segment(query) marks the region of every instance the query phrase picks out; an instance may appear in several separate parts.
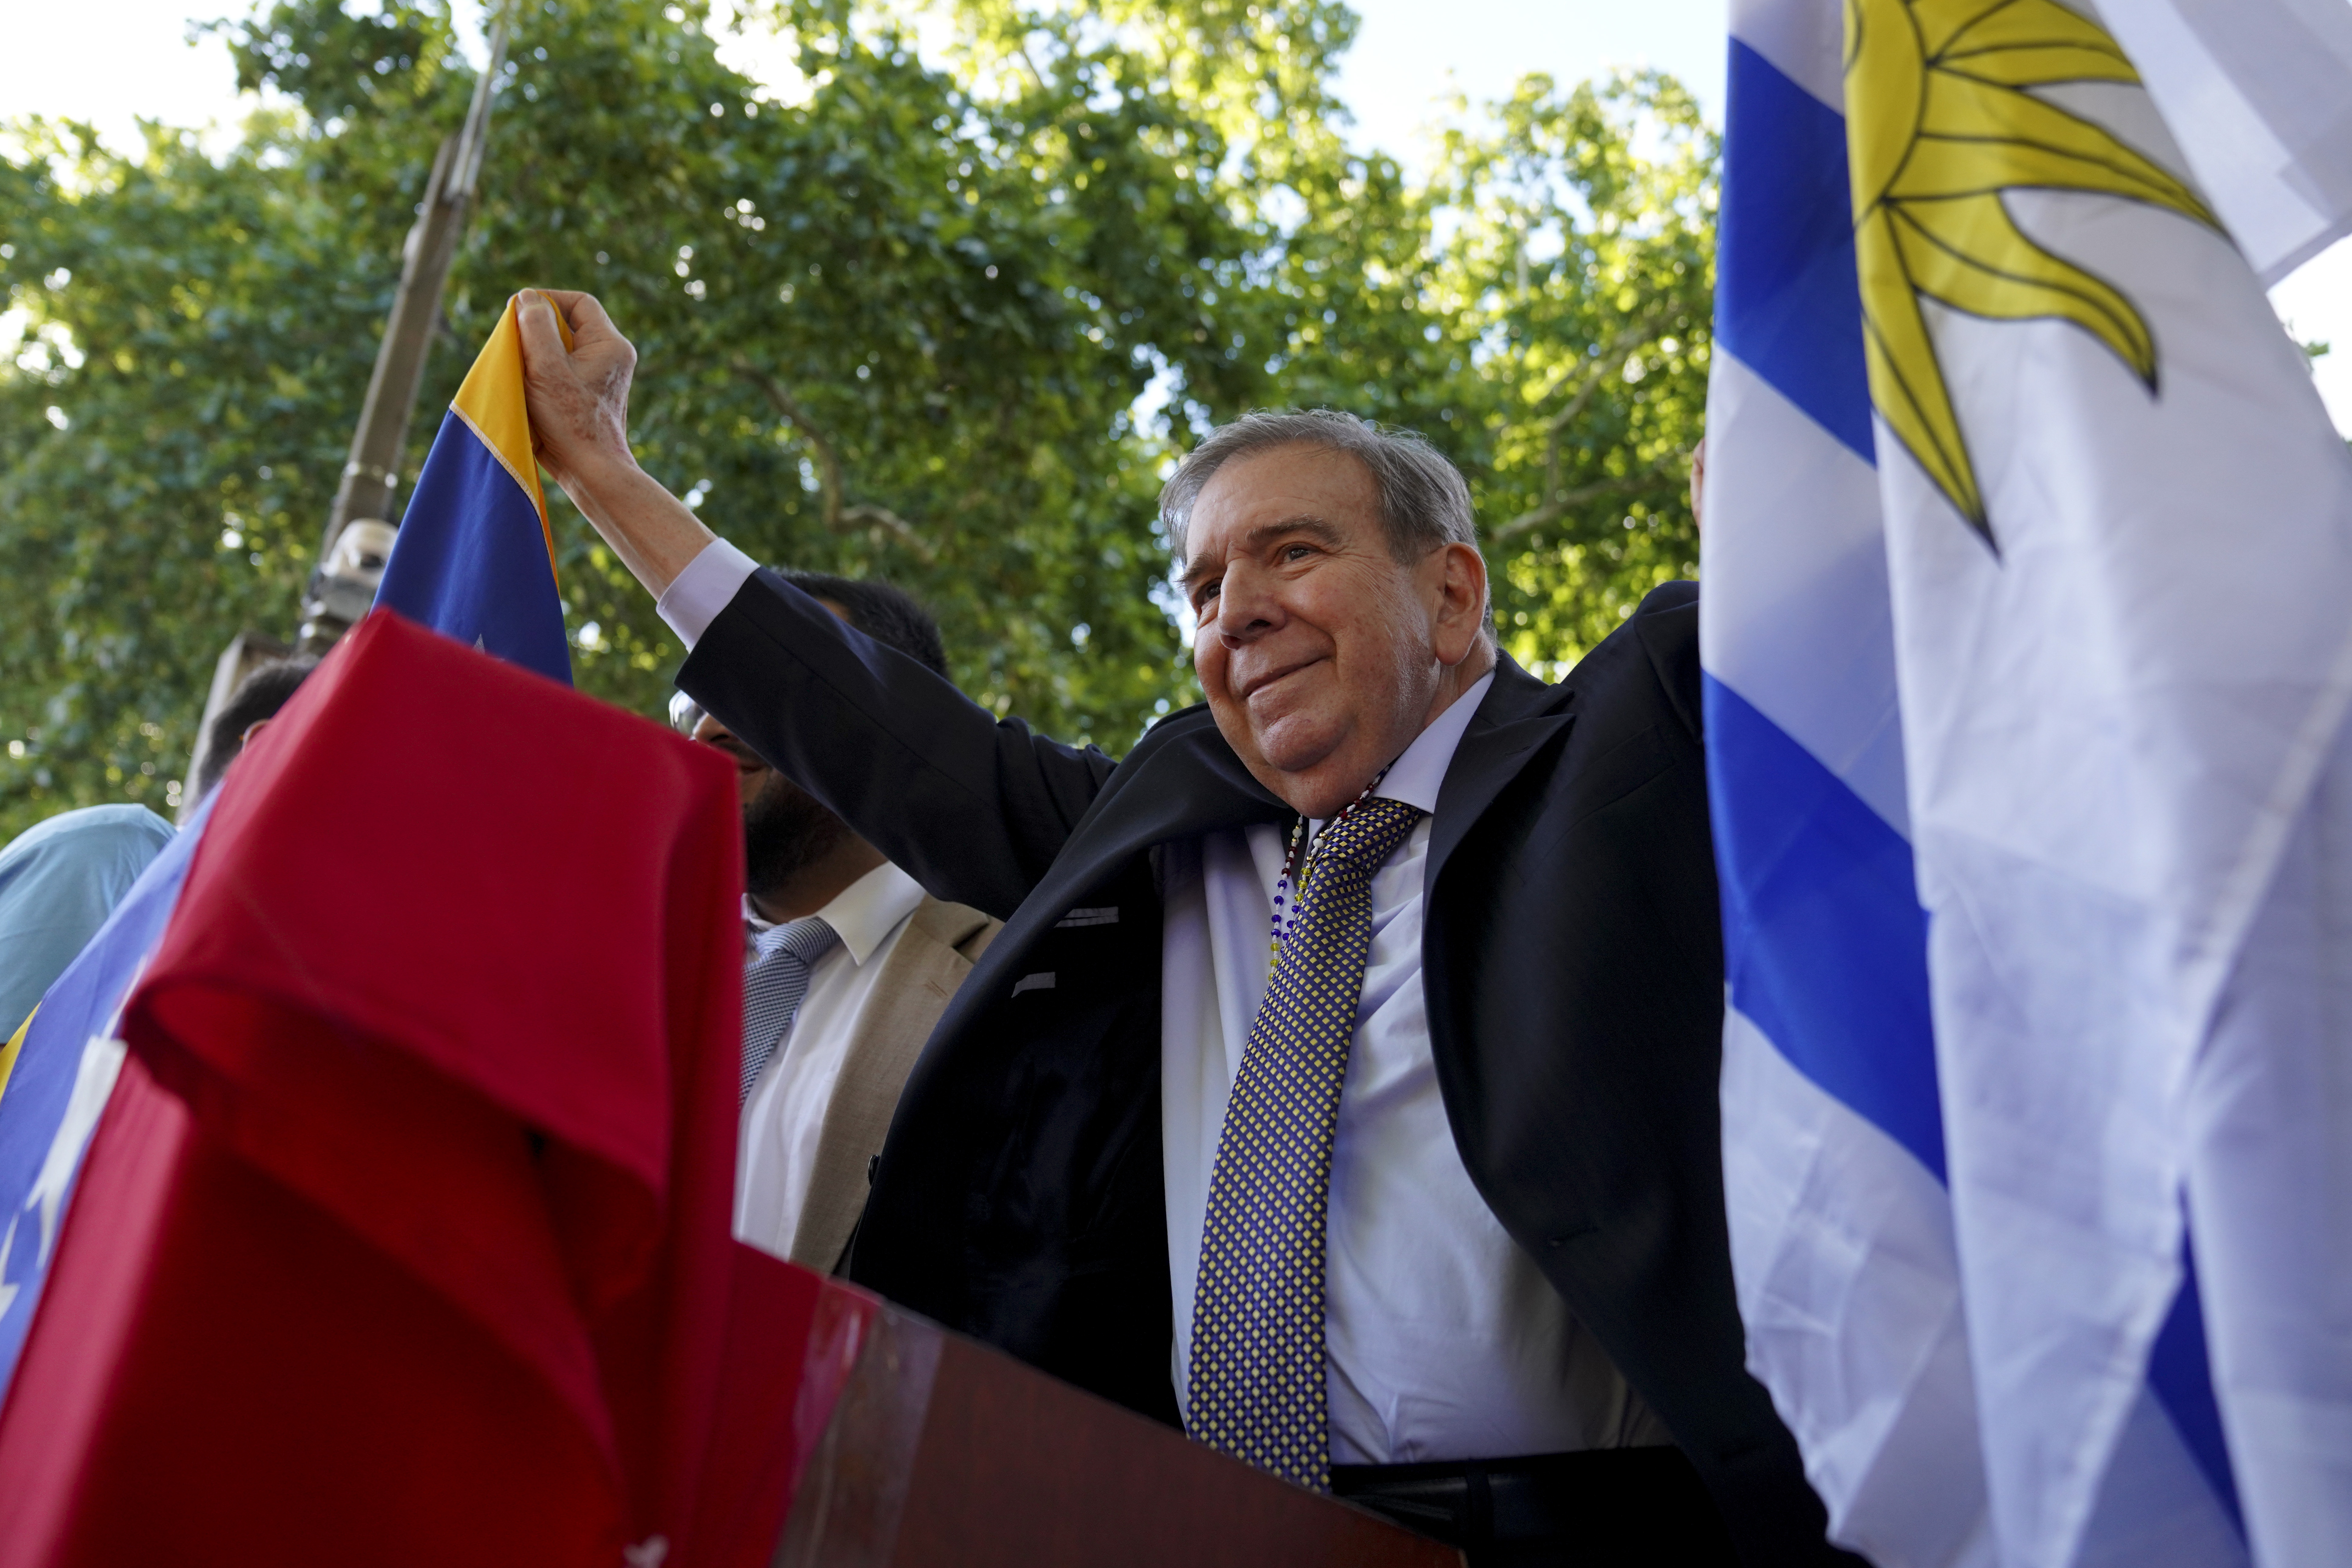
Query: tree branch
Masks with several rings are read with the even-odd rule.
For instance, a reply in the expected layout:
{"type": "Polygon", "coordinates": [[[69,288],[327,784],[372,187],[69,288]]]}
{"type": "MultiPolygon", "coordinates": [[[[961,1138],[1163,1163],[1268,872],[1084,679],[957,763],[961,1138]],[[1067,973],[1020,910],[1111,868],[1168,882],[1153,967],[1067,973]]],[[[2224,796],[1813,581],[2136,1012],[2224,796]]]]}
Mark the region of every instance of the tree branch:
{"type": "Polygon", "coordinates": [[[1663,472],[1663,464],[1654,464],[1641,474],[1591,483],[1572,491],[1562,489],[1561,442],[1568,429],[1589,407],[1612,370],[1619,366],[1626,354],[1654,338],[1667,321],[1664,311],[1644,317],[1622,331],[1562,384],[1575,388],[1560,409],[1545,421],[1544,502],[1493,531],[1489,542],[1502,542],[1553,521],[1570,509],[1609,495],[1634,491],[1649,484],[1663,472]]]}
{"type": "Polygon", "coordinates": [[[1487,536],[1488,544],[1500,544],[1557,521],[1571,509],[1611,496],[1634,493],[1672,478],[1667,469],[1672,458],[1662,458],[1634,474],[1599,480],[1570,490],[1554,490],[1549,500],[1493,530],[1487,536]]]}
{"type": "Polygon", "coordinates": [[[874,526],[893,533],[906,548],[926,564],[932,564],[936,559],[935,552],[909,522],[889,509],[877,505],[861,504],[845,509],[840,515],[843,527],[874,526]]]}
{"type": "Polygon", "coordinates": [[[802,406],[779,380],[740,358],[731,364],[736,374],[757,387],[814,451],[819,469],[820,519],[828,531],[840,531],[843,468],[836,449],[808,416],[802,406]]]}
{"type": "Polygon", "coordinates": [[[936,559],[935,552],[908,521],[887,507],[868,504],[844,507],[845,471],[837,449],[809,417],[803,408],[778,379],[740,358],[731,362],[734,373],[756,387],[814,453],[819,473],[820,519],[826,531],[837,533],[866,525],[887,531],[928,565],[936,559]]]}

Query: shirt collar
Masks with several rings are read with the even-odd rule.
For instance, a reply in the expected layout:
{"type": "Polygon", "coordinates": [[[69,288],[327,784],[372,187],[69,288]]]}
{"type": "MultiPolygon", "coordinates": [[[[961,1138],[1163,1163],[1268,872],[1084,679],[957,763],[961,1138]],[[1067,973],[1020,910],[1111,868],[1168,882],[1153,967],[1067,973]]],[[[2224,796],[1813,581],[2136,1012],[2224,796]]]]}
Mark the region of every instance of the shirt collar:
{"type": "Polygon", "coordinates": [[[1496,672],[1490,669],[1429,723],[1391,768],[1374,794],[1433,814],[1444,778],[1463,736],[1493,682],[1496,672]]]}
{"type": "Polygon", "coordinates": [[[845,889],[817,913],[835,932],[854,963],[861,966],[901,922],[914,912],[925,896],[921,886],[894,864],[886,861],[845,889]]]}
{"type": "MultiPolygon", "coordinates": [[[[919,907],[925,895],[920,886],[893,864],[887,861],[849,886],[815,914],[833,928],[855,964],[860,965],[892,931],[919,907]]],[[[776,926],[761,916],[747,893],[741,904],[747,931],[754,938],[776,926]]]]}

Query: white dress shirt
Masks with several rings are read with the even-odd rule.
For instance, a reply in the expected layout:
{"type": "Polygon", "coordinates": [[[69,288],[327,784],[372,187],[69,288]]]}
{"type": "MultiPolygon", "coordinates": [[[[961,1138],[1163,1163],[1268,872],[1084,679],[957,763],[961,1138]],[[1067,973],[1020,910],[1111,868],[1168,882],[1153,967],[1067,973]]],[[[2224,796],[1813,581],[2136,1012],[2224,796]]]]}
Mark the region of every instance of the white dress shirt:
{"type": "MultiPolygon", "coordinates": [[[[788,1260],[814,1171],[819,1137],[857,1021],[874,994],[876,979],[924,897],[919,883],[887,861],[855,882],[816,913],[841,938],[811,968],[808,988],[779,1046],[762,1068],[741,1110],[734,1235],[743,1241],[788,1260]]],[[[755,930],[768,922],[752,919],[755,930]]]]}
{"type": "MultiPolygon", "coordinates": [[[[1373,938],[1339,1102],[1328,1200],[1325,1294],[1329,1447],[1333,1463],[1398,1463],[1516,1456],[1670,1441],[1525,1251],[1511,1240],[1472,1184],[1454,1142],[1435,1075],[1422,979],[1424,876],[1433,816],[1425,816],[1372,878],[1373,938]]],[[[1209,1190],[1227,1100],[1270,975],[1272,900],[1287,845],[1286,829],[1263,824],[1170,847],[1163,937],[1163,1137],[1175,1335],[1171,1373],[1181,1405],[1186,1397],[1193,1296],[1209,1190]]],[[[1449,706],[1399,758],[1376,793],[1432,813],[1456,746],[1493,679],[1490,672],[1449,706]]]]}
{"type": "Polygon", "coordinates": [[[657,614],[677,633],[688,652],[758,567],[752,558],[724,540],[716,540],[698,552],[657,599],[657,614]]]}
{"type": "MultiPolygon", "coordinates": [[[[1433,819],[1425,817],[1372,879],[1374,938],[1339,1109],[1327,1217],[1326,1313],[1330,1453],[1333,1463],[1410,1463],[1669,1443],[1672,1439],[1476,1193],[1455,1145],[1436,1080],[1422,982],[1424,875],[1433,819]]],[[[1170,1372],[1180,1406],[1186,1399],[1193,1294],[1209,1188],[1228,1096],[1270,973],[1272,900],[1286,842],[1284,829],[1262,825],[1168,846],[1163,937],[1162,1084],[1166,1200],[1175,1331],[1170,1372]]],[[[1379,793],[1433,813],[1453,754],[1493,679],[1490,673],[1458,699],[1399,757],[1379,793]]],[[[721,541],[705,549],[660,598],[659,612],[690,647],[756,568],[749,557],[721,541]]]]}

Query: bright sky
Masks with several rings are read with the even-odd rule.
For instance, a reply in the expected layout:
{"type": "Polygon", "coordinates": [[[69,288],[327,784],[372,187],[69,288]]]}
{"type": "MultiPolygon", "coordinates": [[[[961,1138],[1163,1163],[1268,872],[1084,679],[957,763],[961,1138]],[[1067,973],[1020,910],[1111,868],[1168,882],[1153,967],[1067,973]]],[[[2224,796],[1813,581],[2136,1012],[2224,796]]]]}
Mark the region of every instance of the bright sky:
{"type": "MultiPolygon", "coordinates": [[[[1352,0],[1362,20],[1357,43],[1343,65],[1339,88],[1355,114],[1359,144],[1383,148],[1414,167],[1424,162],[1425,134],[1455,92],[1477,100],[1504,96],[1518,73],[1542,69],[1569,83],[1618,66],[1652,65],[1675,73],[1694,89],[1710,120],[1721,123],[1726,0],[1352,0]]],[[[142,115],[184,127],[235,121],[241,114],[226,49],[215,37],[187,44],[187,16],[215,14],[205,0],[76,0],[72,3],[11,6],[8,48],[0,51],[0,116],[32,113],[88,118],[110,143],[135,145],[135,120],[142,115]]],[[[2352,239],[2308,264],[2273,292],[2273,302],[2297,336],[2338,345],[2319,365],[2318,382],[2338,427],[2352,436],[2352,239]]],[[[238,10],[237,0],[215,0],[220,11],[238,10]]]]}

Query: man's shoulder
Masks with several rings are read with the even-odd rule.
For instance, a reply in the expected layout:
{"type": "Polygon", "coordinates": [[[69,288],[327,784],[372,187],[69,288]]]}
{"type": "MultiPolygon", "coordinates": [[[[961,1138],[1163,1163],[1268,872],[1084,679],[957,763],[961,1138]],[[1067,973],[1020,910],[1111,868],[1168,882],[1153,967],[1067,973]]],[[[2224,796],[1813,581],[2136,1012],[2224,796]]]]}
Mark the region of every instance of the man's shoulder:
{"type": "Polygon", "coordinates": [[[1229,788],[1261,794],[1263,788],[1251,780],[1204,701],[1178,710],[1154,721],[1125,754],[1118,759],[1094,809],[1097,815],[1139,792],[1148,798],[1160,799],[1171,792],[1181,794],[1229,788]]]}
{"type": "Polygon", "coordinates": [[[976,961],[1003,925],[1003,921],[970,906],[938,899],[926,893],[909,919],[909,930],[942,948],[953,951],[968,963],[976,961]]]}
{"type": "Polygon", "coordinates": [[[39,823],[0,847],[0,868],[14,869],[37,863],[64,866],[151,858],[175,835],[171,824],[142,805],[116,804],[79,808],[60,813],[39,823]]]}
{"type": "Polygon", "coordinates": [[[1698,584],[1679,579],[1657,585],[1648,592],[1620,626],[1579,661],[1562,681],[1580,708],[1624,704],[1664,710],[1695,742],[1703,738],[1700,694],[1698,584]]]}
{"type": "Polygon", "coordinates": [[[1222,746],[1223,739],[1208,704],[1201,700],[1153,720],[1122,762],[1133,762],[1159,750],[1199,744],[1207,740],[1222,746]]]}

